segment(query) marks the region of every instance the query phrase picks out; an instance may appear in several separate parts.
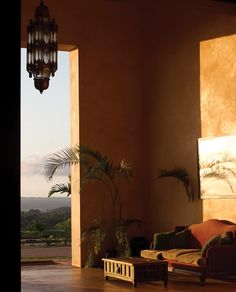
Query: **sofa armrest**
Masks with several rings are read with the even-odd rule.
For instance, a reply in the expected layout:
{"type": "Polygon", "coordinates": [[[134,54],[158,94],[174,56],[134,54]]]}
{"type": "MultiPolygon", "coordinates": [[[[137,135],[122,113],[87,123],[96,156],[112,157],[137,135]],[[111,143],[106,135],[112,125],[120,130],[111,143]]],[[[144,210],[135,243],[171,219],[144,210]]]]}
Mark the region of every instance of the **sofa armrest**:
{"type": "Polygon", "coordinates": [[[236,271],[236,244],[231,245],[213,246],[208,249],[206,254],[206,258],[207,264],[209,268],[209,272],[229,272],[236,271]]]}

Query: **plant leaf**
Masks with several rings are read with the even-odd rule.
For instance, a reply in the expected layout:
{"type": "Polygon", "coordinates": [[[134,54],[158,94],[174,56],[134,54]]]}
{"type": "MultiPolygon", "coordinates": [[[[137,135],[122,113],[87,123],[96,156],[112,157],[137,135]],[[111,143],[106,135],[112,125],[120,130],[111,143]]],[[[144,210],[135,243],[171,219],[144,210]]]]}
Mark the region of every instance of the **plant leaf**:
{"type": "Polygon", "coordinates": [[[187,196],[189,200],[189,202],[194,200],[194,195],[192,186],[189,176],[187,172],[184,168],[179,167],[169,170],[165,170],[161,169],[159,172],[159,178],[169,177],[173,177],[175,178],[182,183],[186,191],[187,196]]]}

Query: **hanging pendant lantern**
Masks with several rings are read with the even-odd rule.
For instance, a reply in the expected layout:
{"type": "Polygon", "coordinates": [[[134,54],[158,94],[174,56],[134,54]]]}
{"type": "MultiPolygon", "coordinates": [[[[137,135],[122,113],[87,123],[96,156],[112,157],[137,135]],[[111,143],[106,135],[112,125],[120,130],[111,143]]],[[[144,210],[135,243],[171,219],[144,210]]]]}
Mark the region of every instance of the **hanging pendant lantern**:
{"type": "Polygon", "coordinates": [[[44,5],[43,0],[37,8],[36,7],[34,20],[30,20],[30,22],[27,28],[28,37],[27,50],[27,69],[30,79],[33,75],[34,81],[34,85],[41,93],[48,88],[49,84],[50,76],[54,76],[57,66],[57,26],[54,19],[50,20],[48,7],[44,5]]]}

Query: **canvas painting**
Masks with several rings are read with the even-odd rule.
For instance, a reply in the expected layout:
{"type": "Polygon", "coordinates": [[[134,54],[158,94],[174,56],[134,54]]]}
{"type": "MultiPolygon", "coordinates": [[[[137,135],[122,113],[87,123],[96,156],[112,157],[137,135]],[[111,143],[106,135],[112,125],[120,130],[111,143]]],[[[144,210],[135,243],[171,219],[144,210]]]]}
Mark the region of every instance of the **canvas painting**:
{"type": "Polygon", "coordinates": [[[199,168],[200,189],[201,197],[202,199],[215,198],[236,198],[236,135],[229,135],[225,136],[210,138],[202,138],[198,139],[199,168]]]}

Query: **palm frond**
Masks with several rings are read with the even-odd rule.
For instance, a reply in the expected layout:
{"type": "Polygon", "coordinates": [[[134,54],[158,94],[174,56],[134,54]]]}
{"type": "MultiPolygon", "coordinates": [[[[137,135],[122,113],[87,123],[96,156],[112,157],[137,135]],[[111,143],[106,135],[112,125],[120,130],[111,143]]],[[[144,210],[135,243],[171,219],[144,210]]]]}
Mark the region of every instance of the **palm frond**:
{"type": "Polygon", "coordinates": [[[89,237],[93,237],[95,233],[99,230],[104,230],[103,225],[102,219],[100,218],[95,218],[94,220],[93,218],[92,224],[82,232],[82,238],[81,240],[83,241],[89,239],[91,238],[89,237]]]}
{"type": "Polygon", "coordinates": [[[75,152],[79,155],[80,159],[82,165],[87,166],[85,165],[89,163],[93,165],[96,164],[97,164],[97,168],[98,167],[105,172],[106,172],[109,164],[111,163],[106,156],[102,155],[99,151],[91,149],[91,148],[87,146],[83,146],[75,145],[77,146],[73,147],[74,152],[75,152]],[[91,162],[91,160],[92,159],[95,161],[91,162]]]}
{"type": "Polygon", "coordinates": [[[115,226],[114,231],[115,229],[115,235],[117,242],[117,248],[118,256],[121,257],[129,257],[131,253],[129,241],[128,236],[128,227],[133,224],[137,224],[139,227],[143,224],[145,224],[145,222],[141,220],[137,219],[127,219],[125,220],[124,220],[115,226]]]}
{"type": "Polygon", "coordinates": [[[128,238],[127,231],[120,227],[116,229],[115,234],[117,241],[117,249],[118,257],[129,257],[130,255],[131,249],[130,251],[130,246],[128,238]]]}
{"type": "Polygon", "coordinates": [[[98,181],[100,181],[106,184],[107,180],[106,176],[105,176],[103,171],[96,165],[94,166],[90,166],[81,169],[81,183],[84,184],[91,182],[98,181]]]}
{"type": "Polygon", "coordinates": [[[177,179],[178,181],[182,183],[186,191],[187,196],[189,200],[189,202],[194,200],[194,195],[192,185],[188,174],[186,170],[183,168],[178,167],[170,170],[165,170],[161,169],[159,172],[159,178],[169,177],[173,177],[177,179]]]}
{"type": "Polygon", "coordinates": [[[169,170],[165,170],[161,169],[159,173],[159,178],[166,177],[174,177],[179,180],[184,181],[188,180],[188,175],[185,169],[181,168],[176,168],[169,170]]]}
{"type": "Polygon", "coordinates": [[[200,169],[210,168],[214,168],[218,166],[220,166],[219,167],[228,163],[236,164],[236,157],[233,156],[228,153],[224,152],[216,152],[218,153],[211,154],[203,158],[200,157],[200,169]]]}
{"type": "Polygon", "coordinates": [[[208,179],[221,180],[227,183],[233,193],[234,193],[234,190],[232,185],[229,179],[228,174],[223,172],[219,172],[216,170],[205,170],[205,171],[200,173],[200,176],[202,180],[203,181],[208,179]]]}
{"type": "Polygon", "coordinates": [[[101,161],[107,161],[107,160],[106,156],[102,155],[99,151],[91,149],[91,148],[87,146],[75,145],[77,146],[73,147],[77,153],[79,153],[80,157],[82,155],[89,155],[87,156],[92,157],[96,160],[100,162],[101,161]]]}
{"type": "Polygon", "coordinates": [[[112,179],[116,178],[118,175],[122,176],[128,180],[130,181],[133,176],[133,168],[130,163],[129,163],[124,159],[117,165],[116,165],[104,155],[103,155],[98,151],[96,151],[87,146],[78,146],[78,145],[74,147],[74,151],[78,152],[80,157],[81,165],[87,168],[92,165],[107,175],[112,179]],[[91,158],[95,160],[96,161],[91,161],[91,158]]]}
{"type": "Polygon", "coordinates": [[[94,263],[96,259],[96,257],[93,251],[94,250],[90,250],[90,251],[86,260],[85,264],[84,268],[85,266],[85,269],[92,268],[94,265],[94,263]]]}
{"type": "Polygon", "coordinates": [[[82,242],[84,241],[88,241],[89,247],[90,252],[85,264],[85,268],[89,268],[92,267],[97,256],[101,250],[101,248],[106,236],[106,233],[104,227],[103,228],[101,219],[93,219],[93,224],[82,232],[82,242]]]}
{"type": "Polygon", "coordinates": [[[217,153],[207,156],[204,160],[200,158],[200,177],[203,182],[208,179],[211,179],[224,181],[227,183],[231,190],[231,192],[235,192],[234,191],[230,178],[235,178],[236,176],[236,158],[229,154],[230,153],[222,152],[217,152],[217,153]]]}
{"type": "Polygon", "coordinates": [[[213,176],[217,176],[219,175],[218,179],[222,178],[223,180],[225,177],[232,176],[236,177],[236,170],[227,166],[223,164],[208,164],[208,167],[202,168],[200,168],[201,176],[204,176],[204,174],[210,175],[210,173],[213,178],[213,176]],[[223,175],[222,176],[222,177],[219,176],[223,175]]]}
{"type": "Polygon", "coordinates": [[[72,151],[74,150],[70,148],[67,148],[53,154],[52,156],[47,159],[42,170],[42,174],[49,180],[51,180],[55,172],[60,169],[70,166],[74,164],[78,164],[79,162],[79,158],[76,152],[72,151]]]}
{"type": "Polygon", "coordinates": [[[228,177],[226,173],[220,172],[217,170],[209,169],[205,169],[205,170],[200,172],[200,176],[202,180],[210,178],[215,179],[221,179],[223,180],[227,178],[228,177]]]}
{"type": "Polygon", "coordinates": [[[48,197],[50,197],[55,194],[59,193],[60,194],[67,194],[67,198],[70,194],[71,196],[71,186],[68,182],[67,186],[66,184],[56,184],[52,186],[48,194],[48,197]]]}

